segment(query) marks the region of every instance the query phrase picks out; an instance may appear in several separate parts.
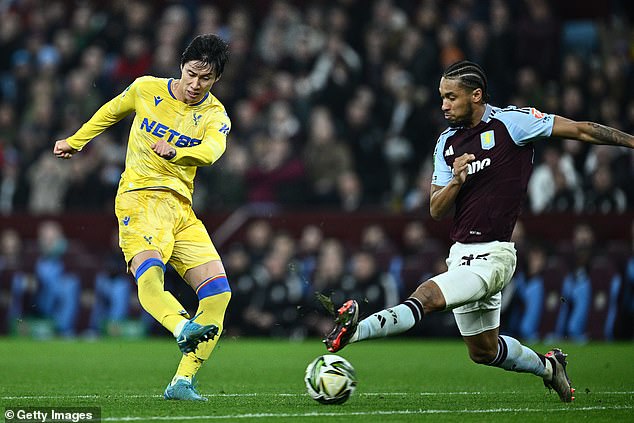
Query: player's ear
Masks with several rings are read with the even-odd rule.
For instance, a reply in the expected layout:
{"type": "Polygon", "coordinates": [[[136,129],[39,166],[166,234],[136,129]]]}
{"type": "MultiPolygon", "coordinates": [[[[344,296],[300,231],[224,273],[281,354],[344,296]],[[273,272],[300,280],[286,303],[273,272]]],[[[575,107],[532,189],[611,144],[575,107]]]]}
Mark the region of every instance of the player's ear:
{"type": "Polygon", "coordinates": [[[482,102],[483,98],[483,92],[481,88],[477,88],[473,90],[472,95],[472,101],[475,103],[482,102]]]}

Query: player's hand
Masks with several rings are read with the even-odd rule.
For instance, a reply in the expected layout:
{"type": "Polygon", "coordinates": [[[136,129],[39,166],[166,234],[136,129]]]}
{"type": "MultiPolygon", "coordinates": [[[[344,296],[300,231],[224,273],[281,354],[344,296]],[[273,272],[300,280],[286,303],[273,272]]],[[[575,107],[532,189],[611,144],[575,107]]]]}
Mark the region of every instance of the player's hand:
{"type": "Polygon", "coordinates": [[[465,183],[468,173],[468,164],[475,160],[475,155],[466,153],[456,158],[453,163],[453,167],[452,171],[454,178],[461,184],[465,183]]]}
{"type": "Polygon", "coordinates": [[[71,147],[65,139],[56,141],[53,149],[53,153],[56,157],[64,159],[70,159],[78,150],[71,147]]]}
{"type": "Polygon", "coordinates": [[[151,145],[152,150],[159,156],[165,159],[169,160],[173,158],[176,154],[175,148],[164,140],[159,140],[159,141],[151,145]]]}

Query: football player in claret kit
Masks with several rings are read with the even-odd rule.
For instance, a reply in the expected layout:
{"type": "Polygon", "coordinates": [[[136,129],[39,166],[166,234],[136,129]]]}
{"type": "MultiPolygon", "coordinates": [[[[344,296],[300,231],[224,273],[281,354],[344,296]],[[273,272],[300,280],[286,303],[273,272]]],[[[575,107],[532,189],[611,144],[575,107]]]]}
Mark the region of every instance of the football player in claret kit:
{"type": "Polygon", "coordinates": [[[55,143],[53,154],[62,159],[70,158],[96,136],[129,114],[135,113],[129,137],[124,171],[121,177],[115,202],[115,210],[119,226],[119,242],[129,269],[137,282],[139,300],[144,309],[173,334],[183,355],[175,375],[165,390],[164,399],[206,401],[197,391],[193,382],[194,375],[212,352],[222,331],[224,316],[231,294],[224,267],[204,225],[195,215],[192,208],[193,183],[197,167],[211,165],[223,154],[231,124],[224,107],[209,91],[220,78],[229,55],[228,45],[216,35],[208,34],[195,37],[181,55],[181,79],[168,79],[146,76],[138,78],[122,93],[104,105],[73,135],[55,143]],[[164,289],[164,271],[168,261],[197,295],[200,303],[196,315],[191,317],[174,296],[164,289]]]}
{"type": "Polygon", "coordinates": [[[541,139],[545,142],[555,142],[549,137],[558,137],[590,143],[634,147],[634,137],[615,129],[591,122],[578,122],[556,115],[543,113],[533,108],[497,108],[488,104],[486,75],[481,67],[473,62],[462,61],[449,66],[442,76],[439,88],[444,115],[450,126],[440,136],[435,146],[430,205],[430,215],[438,221],[454,209],[450,237],[454,241],[447,259],[448,270],[421,283],[408,299],[396,306],[375,313],[360,321],[358,303],[352,298],[338,309],[334,330],[323,339],[329,351],[336,352],[350,343],[404,332],[412,327],[428,313],[452,309],[459,330],[467,347],[471,359],[476,363],[514,371],[531,373],[542,378],[545,386],[555,391],[563,402],[572,402],[574,392],[566,370],[566,354],[555,348],[543,355],[531,350],[512,337],[499,335],[501,291],[513,275],[516,263],[516,251],[510,238],[518,217],[533,165],[533,143],[541,139]]]}

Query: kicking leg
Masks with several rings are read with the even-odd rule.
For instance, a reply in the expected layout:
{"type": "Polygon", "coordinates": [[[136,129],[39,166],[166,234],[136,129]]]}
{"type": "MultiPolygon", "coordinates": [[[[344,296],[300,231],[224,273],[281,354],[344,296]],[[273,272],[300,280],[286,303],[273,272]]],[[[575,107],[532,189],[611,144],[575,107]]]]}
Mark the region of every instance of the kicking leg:
{"type": "Polygon", "coordinates": [[[419,286],[412,296],[399,305],[378,312],[358,322],[358,305],[356,301],[352,300],[347,301],[338,311],[335,328],[325,337],[324,342],[330,352],[335,352],[341,349],[349,343],[356,342],[367,339],[383,337],[400,333],[407,331],[423,318],[424,314],[431,312],[445,309],[445,301],[442,293],[436,283],[432,280],[428,280],[419,286]]]}
{"type": "Polygon", "coordinates": [[[214,261],[189,270],[185,274],[185,279],[195,290],[199,299],[199,306],[197,312],[197,321],[201,324],[216,327],[215,336],[205,342],[199,343],[194,351],[183,355],[173,380],[167,388],[164,395],[165,399],[207,400],[196,391],[193,382],[195,375],[211,354],[217,343],[223,327],[224,315],[231,296],[230,288],[224,270],[220,261],[214,261]],[[214,274],[214,276],[205,278],[208,274],[214,274]]]}
{"type": "Polygon", "coordinates": [[[478,300],[486,295],[486,286],[480,277],[467,269],[459,267],[442,274],[435,276],[421,284],[407,300],[397,306],[380,311],[357,323],[351,317],[351,310],[358,310],[358,306],[355,301],[350,300],[339,311],[334,328],[323,341],[330,352],[336,352],[349,343],[401,333],[413,327],[427,313],[441,311],[478,300]],[[347,307],[351,302],[355,307],[347,307]],[[462,282],[457,285],[455,281],[462,282]]]}

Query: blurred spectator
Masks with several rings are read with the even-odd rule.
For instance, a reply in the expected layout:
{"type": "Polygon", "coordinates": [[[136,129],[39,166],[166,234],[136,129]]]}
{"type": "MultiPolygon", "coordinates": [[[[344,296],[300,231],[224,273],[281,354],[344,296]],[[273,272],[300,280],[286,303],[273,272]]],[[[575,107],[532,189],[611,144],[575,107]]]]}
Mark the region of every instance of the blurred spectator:
{"type": "Polygon", "coordinates": [[[200,207],[204,210],[211,210],[234,209],[243,205],[247,197],[247,173],[250,167],[252,159],[247,148],[243,144],[236,142],[228,143],[225,153],[216,166],[200,168],[198,172],[201,177],[194,193],[195,199],[193,204],[195,208],[200,207]]]}
{"type": "Polygon", "coordinates": [[[353,164],[351,154],[348,145],[339,141],[334,122],[330,113],[326,108],[318,107],[313,110],[308,129],[308,140],[303,152],[303,157],[313,197],[313,203],[325,205],[335,205],[337,198],[337,180],[341,174],[351,169],[353,164]]]}
{"type": "Polygon", "coordinates": [[[339,304],[346,300],[352,293],[354,286],[354,280],[344,278],[346,274],[346,254],[341,242],[332,238],[323,241],[319,249],[314,275],[311,279],[312,291],[308,296],[304,320],[310,335],[323,336],[331,330],[332,322],[332,316],[313,295],[320,294],[331,299],[334,304],[339,304]]]}
{"type": "Polygon", "coordinates": [[[591,188],[586,194],[584,210],[591,213],[599,213],[603,214],[612,213],[621,213],[625,211],[626,207],[626,198],[624,192],[619,188],[614,186],[611,169],[605,166],[600,166],[594,172],[592,176],[592,183],[591,188]]]}
{"type": "Polygon", "coordinates": [[[566,337],[573,341],[582,342],[588,340],[587,329],[588,320],[592,303],[592,282],[589,275],[592,261],[595,256],[595,242],[594,233],[590,225],[582,224],[575,227],[572,242],[574,248],[572,270],[564,279],[561,292],[561,302],[554,335],[559,338],[566,337]]]}
{"type": "MultiPolygon", "coordinates": [[[[8,326],[15,324],[16,319],[23,317],[25,302],[32,298],[35,288],[34,280],[27,270],[27,263],[25,263],[23,249],[23,242],[18,232],[12,229],[4,229],[0,234],[0,286],[9,288],[11,294],[5,321],[8,326]]],[[[4,327],[5,331],[10,328],[4,327]]]]}
{"type": "Polygon", "coordinates": [[[347,171],[339,175],[337,182],[337,189],[339,209],[345,212],[352,212],[357,211],[363,207],[366,203],[363,193],[364,190],[359,177],[354,171],[347,171]]]}
{"type": "Polygon", "coordinates": [[[251,294],[251,300],[243,315],[245,323],[253,330],[255,335],[290,338],[305,338],[305,329],[299,316],[299,306],[303,305],[305,297],[304,285],[296,272],[290,271],[288,258],[283,253],[272,251],[265,256],[261,266],[254,268],[253,277],[256,285],[254,290],[251,294]]]}
{"type": "Polygon", "coordinates": [[[149,44],[145,37],[137,33],[133,33],[126,36],[123,41],[123,49],[122,54],[115,63],[112,76],[120,92],[135,79],[148,73],[152,63],[152,56],[150,50],[149,44]]]}
{"type": "Polygon", "coordinates": [[[509,4],[505,1],[501,0],[494,0],[490,1],[489,18],[490,31],[488,45],[488,59],[482,65],[487,73],[490,86],[489,93],[496,103],[504,105],[509,104],[509,95],[512,91],[514,80],[513,76],[514,72],[509,72],[509,68],[516,68],[515,58],[517,37],[522,35],[515,33],[509,4]]]}
{"type": "Polygon", "coordinates": [[[354,166],[362,184],[364,196],[370,204],[380,204],[384,201],[384,197],[390,186],[389,180],[382,173],[375,170],[385,168],[387,164],[386,158],[383,152],[383,144],[384,140],[383,131],[379,128],[372,112],[375,105],[374,93],[367,87],[360,87],[352,98],[347,103],[345,115],[343,135],[346,144],[350,145],[352,155],[354,159],[354,166]]]}
{"type": "Polygon", "coordinates": [[[225,328],[226,333],[230,336],[236,336],[248,331],[247,323],[244,320],[245,312],[250,302],[255,289],[255,282],[251,274],[253,264],[247,250],[243,244],[234,243],[226,251],[223,262],[229,279],[232,291],[232,297],[228,307],[227,316],[227,324],[225,328]]]}
{"type": "Polygon", "coordinates": [[[381,270],[374,255],[369,251],[361,249],[353,253],[350,262],[350,269],[344,278],[342,285],[348,288],[348,298],[357,300],[364,303],[369,313],[383,309],[397,303],[400,299],[400,296],[397,284],[392,275],[381,270]]]}
{"type": "Polygon", "coordinates": [[[433,145],[428,142],[416,142],[420,135],[432,132],[428,125],[428,120],[423,106],[427,99],[425,95],[419,93],[410,75],[399,67],[388,66],[384,74],[385,91],[394,99],[388,103],[385,112],[387,119],[386,137],[384,147],[384,153],[388,167],[393,199],[398,198],[398,202],[404,194],[406,188],[417,172],[421,158],[428,156],[433,145]]]}
{"type": "Polygon", "coordinates": [[[383,271],[388,271],[389,267],[389,263],[393,254],[395,253],[396,249],[394,244],[386,232],[385,228],[379,223],[374,223],[368,225],[362,229],[358,245],[359,249],[372,253],[377,261],[378,268],[383,271]]]}
{"type": "Polygon", "coordinates": [[[277,137],[268,137],[262,134],[254,140],[253,149],[254,166],[250,167],[246,172],[245,179],[247,191],[247,201],[251,203],[296,204],[301,204],[304,197],[304,164],[294,153],[290,142],[287,138],[277,137]]]}
{"type": "Polygon", "coordinates": [[[568,205],[566,196],[570,197],[570,205],[575,206],[569,210],[579,210],[579,203],[576,192],[578,188],[577,184],[578,178],[573,168],[569,167],[570,162],[561,160],[561,156],[559,150],[554,146],[546,146],[543,152],[543,163],[539,165],[535,168],[528,185],[528,189],[530,201],[530,208],[533,213],[538,214],[548,210],[549,207],[555,209],[555,203],[561,201],[565,206],[568,205]],[[555,199],[556,195],[560,197],[555,199]]]}
{"type": "Polygon", "coordinates": [[[61,227],[58,223],[51,221],[43,221],[38,228],[38,237],[39,255],[36,261],[34,272],[37,279],[36,309],[39,316],[53,320],[57,333],[66,337],[75,335],[76,329],[76,319],[79,306],[80,285],[78,277],[66,269],[65,258],[68,247],[68,241],[65,237],[61,227]]]}
{"type": "Polygon", "coordinates": [[[442,246],[439,241],[429,236],[427,229],[421,221],[413,221],[405,225],[402,235],[400,254],[396,252],[392,256],[389,265],[389,271],[393,276],[398,285],[401,295],[407,295],[411,292],[413,292],[425,275],[433,273],[435,269],[433,267],[435,262],[438,258],[443,257],[442,246]]]}
{"type": "Polygon", "coordinates": [[[622,335],[627,339],[634,339],[634,223],[633,221],[630,229],[631,237],[631,248],[630,255],[627,261],[626,265],[621,305],[621,316],[622,320],[621,324],[623,333],[622,335]]]}
{"type": "Polygon", "coordinates": [[[334,115],[339,116],[343,115],[345,103],[338,100],[351,97],[358,82],[361,68],[361,60],[356,51],[346,44],[340,34],[332,33],[328,37],[325,47],[317,57],[311,73],[301,82],[300,91],[303,95],[311,97],[316,104],[326,104],[334,115]]]}
{"type": "Polygon", "coordinates": [[[558,23],[552,14],[551,5],[545,0],[522,1],[523,6],[519,21],[515,27],[517,34],[516,52],[518,65],[531,67],[535,69],[546,78],[556,77],[558,67],[559,47],[559,28],[558,23]]]}
{"type": "Polygon", "coordinates": [[[271,245],[273,236],[273,230],[269,221],[264,219],[258,219],[249,223],[246,228],[245,242],[245,246],[252,265],[260,264],[271,245]]]}
{"type": "Polygon", "coordinates": [[[296,250],[296,241],[287,230],[277,230],[271,242],[270,252],[273,254],[277,254],[287,262],[289,266],[289,271],[299,273],[295,262],[296,250]]]}
{"type": "Polygon", "coordinates": [[[64,199],[72,178],[73,166],[67,166],[52,155],[47,151],[40,155],[36,162],[30,166],[28,175],[30,185],[29,212],[33,214],[43,214],[47,213],[52,214],[59,213],[64,210],[64,199]]]}
{"type": "Polygon", "coordinates": [[[415,212],[427,216],[429,215],[430,200],[431,192],[431,182],[432,168],[431,156],[429,156],[424,162],[413,185],[408,191],[404,197],[403,202],[403,210],[407,212],[415,212]]]}
{"type": "Polygon", "coordinates": [[[297,259],[299,267],[299,271],[304,281],[312,281],[317,266],[317,262],[324,236],[323,231],[321,228],[315,225],[307,225],[302,230],[298,243],[297,259]]]}
{"type": "Polygon", "coordinates": [[[131,297],[136,299],[136,295],[131,296],[133,280],[127,273],[118,244],[118,232],[114,231],[111,237],[110,247],[103,257],[103,263],[100,270],[96,273],[94,284],[94,299],[91,312],[89,326],[89,334],[94,335],[104,334],[113,335],[119,335],[121,330],[120,324],[129,317],[131,297]]]}
{"type": "Polygon", "coordinates": [[[539,331],[542,315],[542,310],[545,298],[544,279],[543,273],[546,267],[547,255],[546,251],[540,244],[532,244],[525,253],[526,257],[525,266],[518,269],[510,284],[513,288],[511,293],[505,290],[503,294],[511,294],[512,298],[509,307],[506,329],[512,336],[516,336],[527,342],[537,342],[540,337],[539,331]]]}

